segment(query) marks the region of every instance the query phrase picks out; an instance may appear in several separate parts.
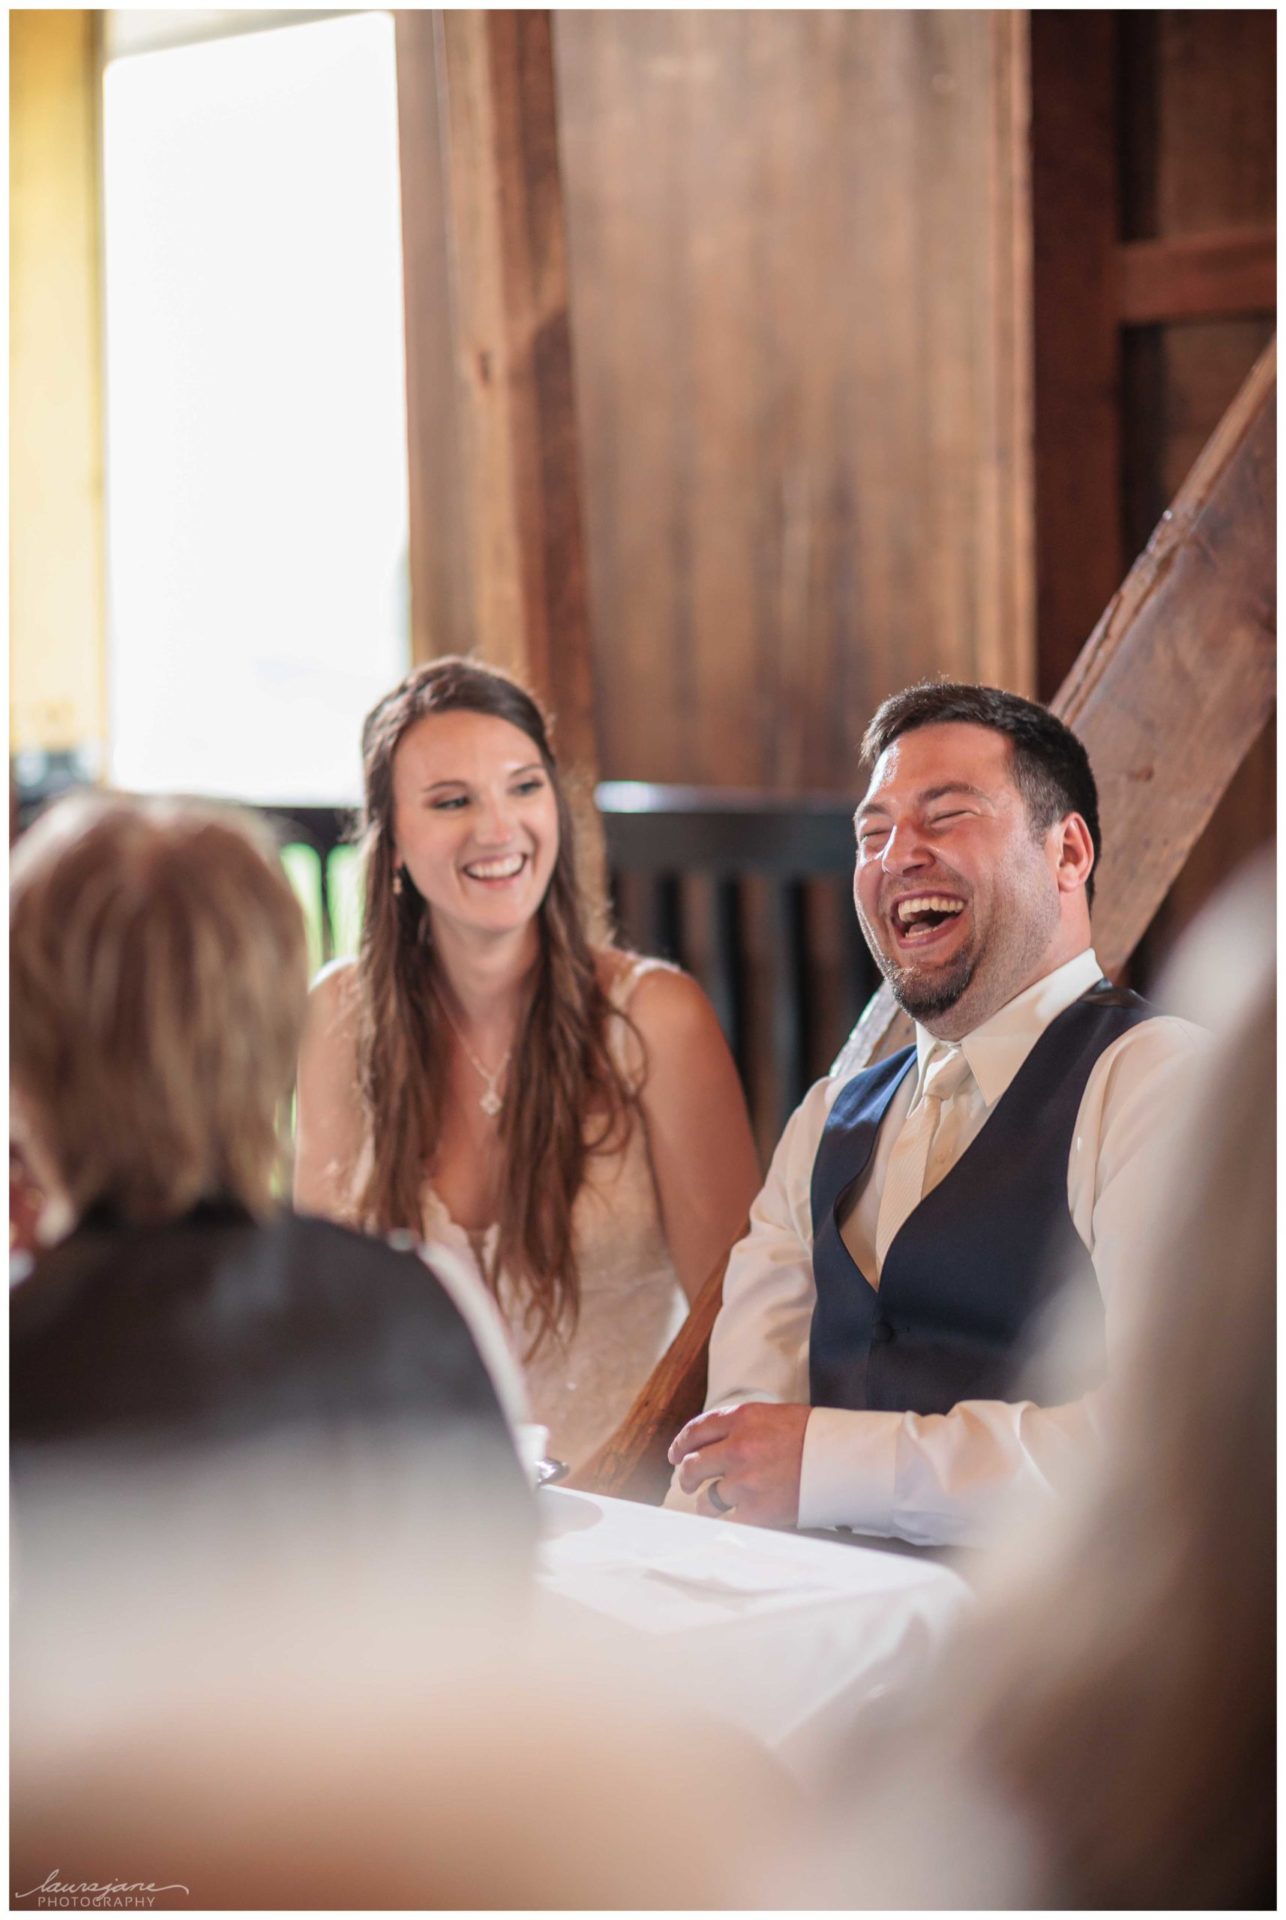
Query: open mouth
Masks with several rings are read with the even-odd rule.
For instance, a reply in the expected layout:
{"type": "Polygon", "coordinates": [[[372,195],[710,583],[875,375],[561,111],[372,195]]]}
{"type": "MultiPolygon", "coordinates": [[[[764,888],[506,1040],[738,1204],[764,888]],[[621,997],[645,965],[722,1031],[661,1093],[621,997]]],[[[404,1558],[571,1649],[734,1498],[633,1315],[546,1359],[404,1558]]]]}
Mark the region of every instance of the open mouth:
{"type": "Polygon", "coordinates": [[[463,868],[465,875],[472,880],[493,885],[502,884],[518,877],[527,863],[527,856],[520,852],[499,858],[471,862],[463,868]]]}
{"type": "Polygon", "coordinates": [[[930,944],[952,928],[964,910],[965,902],[956,896],[927,892],[919,895],[905,896],[895,902],[888,916],[900,944],[918,946],[930,944]]]}

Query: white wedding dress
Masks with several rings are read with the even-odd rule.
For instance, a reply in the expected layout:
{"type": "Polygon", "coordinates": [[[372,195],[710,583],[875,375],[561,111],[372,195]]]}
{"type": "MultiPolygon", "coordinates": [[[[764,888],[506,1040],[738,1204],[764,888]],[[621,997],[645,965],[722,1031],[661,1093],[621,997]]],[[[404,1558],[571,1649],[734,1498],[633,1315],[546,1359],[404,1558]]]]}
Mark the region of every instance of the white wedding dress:
{"type": "MultiPolygon", "coordinates": [[[[550,1428],[549,1453],[576,1468],[614,1431],[686,1316],[687,1306],[665,1240],[642,1118],[635,1114],[625,1143],[616,1153],[593,1155],[574,1207],[573,1222],[580,1288],[580,1312],[573,1331],[548,1334],[532,1358],[526,1358],[539,1322],[506,1273],[497,1276],[496,1298],[524,1372],[533,1420],[550,1428]]],[[[435,1243],[467,1257],[480,1282],[493,1254],[496,1226],[471,1234],[456,1223],[431,1187],[426,1192],[423,1227],[430,1263],[435,1243]]],[[[644,974],[667,963],[642,958],[614,981],[609,998],[623,1010],[644,974]]],[[[611,1044],[622,1065],[625,1029],[614,1021],[611,1044]]]]}

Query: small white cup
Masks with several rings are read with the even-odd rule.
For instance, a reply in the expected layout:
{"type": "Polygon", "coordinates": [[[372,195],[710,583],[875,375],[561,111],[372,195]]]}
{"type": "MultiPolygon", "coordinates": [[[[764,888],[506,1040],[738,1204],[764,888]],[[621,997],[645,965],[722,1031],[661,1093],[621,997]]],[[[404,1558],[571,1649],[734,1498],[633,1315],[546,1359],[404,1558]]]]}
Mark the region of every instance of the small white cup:
{"type": "Polygon", "coordinates": [[[547,1455],[549,1430],[545,1425],[523,1424],[516,1427],[515,1436],[518,1456],[530,1483],[534,1488],[538,1483],[540,1465],[547,1455]]]}

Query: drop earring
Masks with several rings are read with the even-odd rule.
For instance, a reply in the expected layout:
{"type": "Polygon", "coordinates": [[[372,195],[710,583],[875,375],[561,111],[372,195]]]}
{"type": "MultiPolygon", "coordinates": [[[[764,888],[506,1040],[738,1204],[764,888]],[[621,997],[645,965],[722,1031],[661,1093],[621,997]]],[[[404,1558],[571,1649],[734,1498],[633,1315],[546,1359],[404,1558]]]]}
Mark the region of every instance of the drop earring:
{"type": "Polygon", "coordinates": [[[403,869],[399,866],[394,872],[392,880],[392,894],[399,899],[403,893],[403,869]]]}

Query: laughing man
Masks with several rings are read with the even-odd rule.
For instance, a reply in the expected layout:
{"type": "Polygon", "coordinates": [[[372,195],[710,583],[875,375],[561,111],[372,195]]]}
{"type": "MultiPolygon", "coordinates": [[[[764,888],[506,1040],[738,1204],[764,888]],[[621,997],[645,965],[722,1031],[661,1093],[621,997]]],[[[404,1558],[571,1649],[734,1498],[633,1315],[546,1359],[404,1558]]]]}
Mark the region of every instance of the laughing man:
{"type": "Polygon", "coordinates": [[[871,781],[856,813],[855,907],[866,941],[898,1001],[915,1022],[915,1045],[849,1078],[818,1082],[789,1121],[744,1238],[732,1252],[710,1348],[708,1410],[681,1430],[670,1451],[678,1488],[703,1512],[771,1526],[841,1527],[928,1544],[975,1540],[1005,1490],[1055,1480],[1094,1428],[1107,1351],[1143,1266],[1141,1191],[1200,1043],[1199,1031],[1105,982],[1091,946],[1090,912],[1100,840],[1096,786],[1082,743],[1044,708],[996,688],[934,683],[896,694],[877,711],[861,748],[871,781]],[[1032,1348],[1058,1289],[1079,1304],[1083,1329],[1051,1397],[1048,1367],[1036,1374],[1032,1348]]]}

